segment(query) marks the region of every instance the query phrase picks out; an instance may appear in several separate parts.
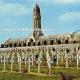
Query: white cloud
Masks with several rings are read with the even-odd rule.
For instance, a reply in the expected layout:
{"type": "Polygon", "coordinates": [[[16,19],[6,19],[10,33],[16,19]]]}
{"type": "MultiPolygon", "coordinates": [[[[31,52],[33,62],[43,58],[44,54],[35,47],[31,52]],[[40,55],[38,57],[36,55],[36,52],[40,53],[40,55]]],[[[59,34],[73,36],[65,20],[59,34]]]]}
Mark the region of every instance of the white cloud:
{"type": "Polygon", "coordinates": [[[80,11],[76,11],[78,12],[69,12],[62,14],[59,18],[59,20],[64,22],[67,21],[73,21],[80,20],[80,11]]]}
{"type": "Polygon", "coordinates": [[[1,3],[0,6],[0,16],[20,16],[30,14],[30,11],[28,7],[22,4],[16,3],[1,3]]]}

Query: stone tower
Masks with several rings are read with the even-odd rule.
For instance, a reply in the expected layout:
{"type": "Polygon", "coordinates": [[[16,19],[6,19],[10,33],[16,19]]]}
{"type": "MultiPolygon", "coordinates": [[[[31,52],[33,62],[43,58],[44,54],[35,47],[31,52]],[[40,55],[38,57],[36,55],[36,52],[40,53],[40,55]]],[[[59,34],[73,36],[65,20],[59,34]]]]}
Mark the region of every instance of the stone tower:
{"type": "Polygon", "coordinates": [[[41,30],[41,16],[40,9],[37,3],[33,10],[33,35],[35,39],[37,39],[41,36],[43,36],[43,34],[41,30]]]}

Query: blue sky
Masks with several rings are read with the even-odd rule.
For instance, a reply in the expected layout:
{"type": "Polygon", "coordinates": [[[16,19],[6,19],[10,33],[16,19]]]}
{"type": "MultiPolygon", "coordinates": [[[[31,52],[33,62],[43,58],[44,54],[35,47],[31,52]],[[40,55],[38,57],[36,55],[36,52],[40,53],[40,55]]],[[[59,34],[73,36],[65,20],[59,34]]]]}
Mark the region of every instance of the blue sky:
{"type": "Polygon", "coordinates": [[[11,38],[15,38],[22,37],[20,38],[26,37],[31,33],[32,25],[32,15],[33,9],[35,5],[36,1],[39,5],[41,9],[42,22],[42,26],[43,32],[45,35],[51,35],[65,33],[70,32],[74,32],[76,30],[80,30],[80,0],[38,0],[38,1],[36,0],[0,0],[0,43],[3,43],[6,39],[11,38]],[[47,31],[44,30],[47,29],[47,31]]]}

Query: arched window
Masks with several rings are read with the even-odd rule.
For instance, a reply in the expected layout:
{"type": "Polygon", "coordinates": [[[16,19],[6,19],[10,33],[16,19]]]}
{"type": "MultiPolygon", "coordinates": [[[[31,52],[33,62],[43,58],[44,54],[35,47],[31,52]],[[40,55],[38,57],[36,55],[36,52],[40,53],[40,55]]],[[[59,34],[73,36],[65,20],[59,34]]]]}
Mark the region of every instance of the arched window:
{"type": "Polygon", "coordinates": [[[33,39],[31,37],[30,42],[33,42],[33,39]]]}
{"type": "Polygon", "coordinates": [[[68,44],[69,42],[67,38],[65,41],[65,44],[68,44]]]}
{"type": "Polygon", "coordinates": [[[36,45],[34,41],[33,46],[35,46],[36,45]]]}
{"type": "Polygon", "coordinates": [[[14,43],[14,47],[17,47],[17,43],[14,43]]]}
{"type": "Polygon", "coordinates": [[[52,46],[54,41],[52,39],[51,41],[50,39],[50,43],[52,46]]]}
{"type": "Polygon", "coordinates": [[[10,43],[10,47],[12,47],[12,43],[10,43]]]}
{"type": "Polygon", "coordinates": [[[5,47],[4,44],[1,44],[1,48],[4,48],[5,47]]]}
{"type": "Polygon", "coordinates": [[[8,47],[8,44],[6,44],[5,47],[8,47]]]}
{"type": "Polygon", "coordinates": [[[47,41],[45,39],[44,44],[45,45],[47,45],[47,41]]]}
{"type": "Polygon", "coordinates": [[[26,46],[26,42],[23,42],[23,46],[26,46]]]}
{"type": "Polygon", "coordinates": [[[21,47],[21,43],[19,43],[19,47],[21,47]]]}
{"type": "Polygon", "coordinates": [[[61,44],[61,40],[59,38],[58,43],[59,44],[61,44]]]}
{"type": "Polygon", "coordinates": [[[30,46],[30,42],[28,42],[28,46],[30,46]]]}
{"type": "Polygon", "coordinates": [[[38,46],[40,46],[40,42],[38,42],[38,46]]]}

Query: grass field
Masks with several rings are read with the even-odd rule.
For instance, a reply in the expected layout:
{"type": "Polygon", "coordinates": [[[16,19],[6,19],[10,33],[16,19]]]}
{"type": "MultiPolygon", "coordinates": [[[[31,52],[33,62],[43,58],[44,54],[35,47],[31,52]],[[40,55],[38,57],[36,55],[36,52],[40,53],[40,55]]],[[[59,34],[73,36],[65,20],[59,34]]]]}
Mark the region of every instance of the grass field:
{"type": "Polygon", "coordinates": [[[58,80],[56,75],[55,77],[53,76],[40,76],[29,74],[16,73],[11,73],[7,72],[9,73],[0,73],[0,80],[58,80]]]}
{"type": "Polygon", "coordinates": [[[80,80],[80,69],[72,68],[52,68],[51,75],[48,75],[48,71],[47,67],[42,67],[41,72],[40,74],[37,73],[37,69],[35,66],[34,69],[31,69],[31,73],[22,73],[21,71],[21,73],[14,71],[12,72],[8,71],[4,72],[0,72],[0,80],[61,80],[59,79],[60,77],[60,76],[59,72],[63,72],[64,74],[68,74],[69,76],[69,74],[74,76],[75,78],[75,80],[80,80]]]}
{"type": "MultiPolygon", "coordinates": [[[[3,66],[4,65],[0,64],[0,80],[60,80],[60,74],[58,73],[63,72],[64,74],[68,74],[69,76],[69,74],[74,76],[76,78],[73,80],[80,80],[80,69],[70,67],[70,68],[56,67],[52,67],[51,74],[50,76],[48,73],[48,67],[46,66],[41,66],[40,73],[41,74],[37,73],[38,71],[37,67],[38,68],[37,66],[33,66],[33,68],[31,65],[31,73],[25,72],[27,73],[19,72],[18,66],[19,67],[18,65],[14,65],[13,70],[15,71],[11,72],[10,69],[10,65],[7,64],[6,67],[6,71],[1,71],[3,70],[3,66]]],[[[24,68],[24,66],[21,67],[24,68]]]]}

